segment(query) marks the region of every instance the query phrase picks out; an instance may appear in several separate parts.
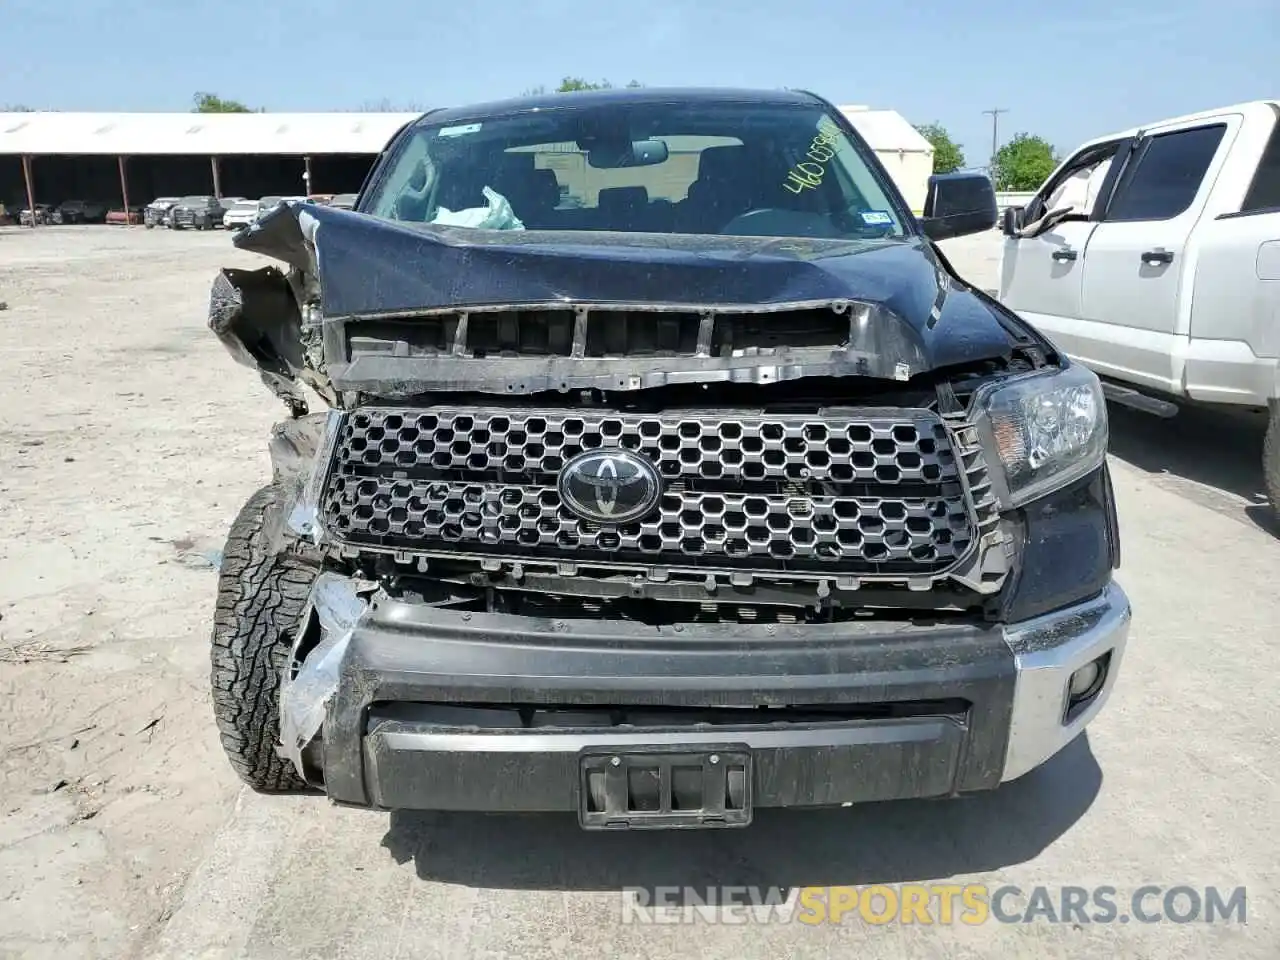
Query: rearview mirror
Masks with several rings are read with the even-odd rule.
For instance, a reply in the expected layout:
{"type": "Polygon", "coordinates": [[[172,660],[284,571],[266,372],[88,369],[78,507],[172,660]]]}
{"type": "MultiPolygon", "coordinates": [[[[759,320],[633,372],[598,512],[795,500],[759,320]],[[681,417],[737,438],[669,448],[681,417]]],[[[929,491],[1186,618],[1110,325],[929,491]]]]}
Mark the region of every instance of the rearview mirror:
{"type": "Polygon", "coordinates": [[[928,192],[921,223],[927,237],[934,240],[941,240],[987,231],[995,226],[999,217],[993,184],[987,176],[973,172],[930,176],[928,184],[928,192]]]}
{"type": "Polygon", "coordinates": [[[649,139],[620,144],[609,144],[594,147],[587,152],[587,163],[592,169],[609,169],[653,165],[665,162],[668,158],[668,147],[663,140],[649,139]]]}
{"type": "Polygon", "coordinates": [[[426,186],[427,178],[427,171],[425,163],[420,159],[415,164],[410,173],[407,186],[414,192],[421,193],[426,186]]]}

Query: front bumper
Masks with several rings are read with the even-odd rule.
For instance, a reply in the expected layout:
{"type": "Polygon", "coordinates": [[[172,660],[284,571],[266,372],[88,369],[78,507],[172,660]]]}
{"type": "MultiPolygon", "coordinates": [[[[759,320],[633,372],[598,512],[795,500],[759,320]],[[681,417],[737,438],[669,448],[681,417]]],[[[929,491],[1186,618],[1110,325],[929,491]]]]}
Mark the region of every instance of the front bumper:
{"type": "MultiPolygon", "coordinates": [[[[627,622],[549,619],[464,613],[377,597],[343,633],[322,640],[281,695],[288,709],[311,711],[321,729],[292,756],[334,801],[377,808],[506,811],[572,811],[580,808],[580,758],[604,750],[733,748],[751,753],[754,806],[808,806],[946,795],[990,789],[1034,769],[1076,737],[1104,705],[1118,674],[1130,622],[1129,601],[1114,582],[1093,600],[1019,624],[995,625],[860,622],[818,625],[646,626],[627,622]],[[1072,673],[1100,657],[1108,657],[1103,685],[1086,704],[1068,710],[1067,683],[1072,673]],[[328,662],[330,686],[307,675],[315,660],[328,662]],[[316,700],[299,705],[303,689],[316,700]]],[[[299,636],[317,636],[327,599],[316,594],[341,578],[326,576],[317,587],[299,636]]]]}

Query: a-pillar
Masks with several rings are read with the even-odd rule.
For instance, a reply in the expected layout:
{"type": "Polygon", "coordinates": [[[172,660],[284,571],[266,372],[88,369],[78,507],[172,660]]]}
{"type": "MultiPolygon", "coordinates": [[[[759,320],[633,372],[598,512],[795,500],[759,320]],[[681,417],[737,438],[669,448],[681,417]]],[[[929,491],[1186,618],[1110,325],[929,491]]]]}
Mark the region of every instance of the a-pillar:
{"type": "Polygon", "coordinates": [[[31,165],[31,157],[28,155],[22,155],[22,165],[25,185],[28,202],[28,207],[31,217],[31,225],[34,229],[37,223],[36,212],[34,201],[34,186],[31,165]]]}

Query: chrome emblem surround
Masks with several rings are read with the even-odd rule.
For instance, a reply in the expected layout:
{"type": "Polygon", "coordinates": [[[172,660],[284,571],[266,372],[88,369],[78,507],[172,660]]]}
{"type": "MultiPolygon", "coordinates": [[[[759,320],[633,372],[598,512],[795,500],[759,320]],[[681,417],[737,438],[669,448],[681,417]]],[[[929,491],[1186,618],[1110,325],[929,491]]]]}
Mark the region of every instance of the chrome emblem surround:
{"type": "Polygon", "coordinates": [[[574,457],[564,464],[557,481],[557,489],[564,507],[583,520],[604,524],[622,524],[643,518],[657,507],[663,488],[662,478],[655,465],[647,458],[627,450],[602,448],[588,451],[574,457]]]}

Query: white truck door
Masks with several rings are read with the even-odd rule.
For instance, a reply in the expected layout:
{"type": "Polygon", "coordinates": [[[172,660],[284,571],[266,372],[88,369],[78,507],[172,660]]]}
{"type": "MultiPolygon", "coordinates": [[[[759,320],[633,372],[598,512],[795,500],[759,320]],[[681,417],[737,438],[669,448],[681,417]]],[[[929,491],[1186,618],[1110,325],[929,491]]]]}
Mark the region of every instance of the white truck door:
{"type": "Polygon", "coordinates": [[[1038,220],[1048,212],[1071,207],[1068,216],[1043,233],[1033,236],[1004,238],[999,299],[1053,339],[1062,348],[1071,354],[1071,324],[1081,308],[1083,252],[1094,228],[1093,211],[1115,155],[1126,139],[1086,145],[1059,168],[1024,209],[1023,224],[1038,220]]]}
{"type": "Polygon", "coordinates": [[[1176,393],[1181,391],[1181,355],[1186,337],[1176,337],[1179,308],[1189,308],[1189,298],[1181,295],[1182,279],[1191,277],[1183,258],[1188,238],[1200,215],[1241,120],[1238,115],[1154,127],[1145,132],[1091,235],[1084,254],[1083,285],[1076,356],[1099,373],[1133,383],[1176,393]]]}
{"type": "Polygon", "coordinates": [[[1270,106],[1255,112],[1255,123],[1248,115],[1204,215],[1193,236],[1196,263],[1188,326],[1177,330],[1189,336],[1183,379],[1186,395],[1196,400],[1266,407],[1270,399],[1280,395],[1280,109],[1270,106]]]}

